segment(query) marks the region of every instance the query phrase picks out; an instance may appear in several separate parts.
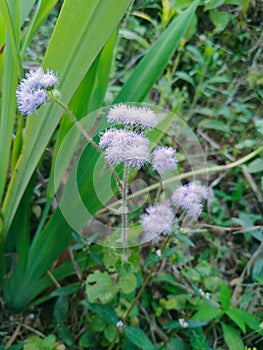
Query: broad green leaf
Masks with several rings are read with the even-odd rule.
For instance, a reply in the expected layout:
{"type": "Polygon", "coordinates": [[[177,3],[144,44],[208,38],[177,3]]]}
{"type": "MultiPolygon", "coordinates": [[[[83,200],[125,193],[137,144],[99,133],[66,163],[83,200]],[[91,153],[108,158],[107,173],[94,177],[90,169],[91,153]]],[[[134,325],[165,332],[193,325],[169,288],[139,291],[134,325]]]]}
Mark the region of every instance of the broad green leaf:
{"type": "Polygon", "coordinates": [[[127,337],[130,341],[141,349],[146,350],[154,350],[155,348],[148,337],[142,329],[136,328],[131,326],[127,326],[125,327],[124,328],[124,332],[127,337]]]}
{"type": "Polygon", "coordinates": [[[42,344],[42,339],[36,336],[31,336],[33,337],[29,337],[26,341],[26,343],[24,349],[24,350],[28,350],[32,349],[36,350],[40,348],[42,344]],[[35,344],[35,348],[31,347],[31,345],[34,346],[35,344]]]}
{"type": "Polygon", "coordinates": [[[156,41],[149,51],[140,62],[116,98],[115,102],[136,101],[138,102],[143,100],[147,95],[157,79],[164,69],[175,51],[189,24],[192,19],[197,6],[200,0],[195,0],[191,6],[175,18],[156,41]]]}
{"type": "Polygon", "coordinates": [[[221,282],[220,291],[220,300],[219,298],[222,308],[226,310],[227,309],[230,307],[231,295],[230,291],[227,285],[224,281],[221,282]]]}
{"type": "Polygon", "coordinates": [[[63,344],[67,345],[69,349],[71,349],[73,348],[75,344],[74,345],[74,340],[71,333],[71,330],[67,327],[63,325],[62,325],[58,328],[57,332],[59,337],[63,342],[63,344]]]}
{"type": "Polygon", "coordinates": [[[235,322],[238,327],[245,333],[246,331],[245,321],[244,323],[242,312],[239,312],[242,310],[231,308],[230,308],[224,312],[228,315],[231,320],[235,322]]]}
{"type": "Polygon", "coordinates": [[[238,309],[240,315],[245,324],[251,329],[254,330],[258,330],[260,325],[260,322],[258,318],[254,315],[250,313],[245,310],[241,309],[238,309]]]}
{"type": "Polygon", "coordinates": [[[154,264],[160,261],[160,257],[155,253],[151,254],[146,258],[146,259],[144,263],[145,268],[146,267],[150,265],[154,264]]]}
{"type": "Polygon", "coordinates": [[[127,274],[122,276],[121,275],[118,283],[118,287],[121,292],[125,294],[128,294],[132,292],[136,289],[137,284],[137,280],[135,275],[133,273],[129,273],[127,274]]]}
{"type": "Polygon", "coordinates": [[[198,308],[198,309],[197,313],[191,318],[194,320],[205,321],[209,321],[219,317],[223,314],[221,310],[218,308],[211,305],[207,302],[203,302],[198,308]]]}
{"type": "Polygon", "coordinates": [[[116,326],[115,326],[111,324],[112,325],[107,326],[104,330],[104,334],[108,341],[111,342],[112,342],[114,338],[116,335],[117,331],[116,326]]]}
{"type": "Polygon", "coordinates": [[[214,30],[217,33],[222,32],[227,26],[229,22],[231,17],[227,12],[221,11],[210,11],[209,14],[210,19],[215,27],[214,30]]]}
{"type": "Polygon", "coordinates": [[[86,300],[82,302],[83,305],[93,312],[98,316],[108,322],[114,325],[118,322],[118,318],[116,313],[112,306],[110,305],[105,305],[101,304],[91,303],[86,300]]]}
{"type": "Polygon", "coordinates": [[[92,342],[91,340],[93,333],[92,334],[90,330],[89,332],[85,332],[81,337],[79,341],[79,346],[82,348],[88,348],[92,346],[92,342]]]}
{"type": "Polygon", "coordinates": [[[248,172],[252,174],[254,174],[259,173],[263,171],[263,158],[256,158],[256,159],[249,163],[247,167],[248,172]]]}
{"type": "Polygon", "coordinates": [[[48,349],[50,349],[54,347],[56,342],[56,338],[55,335],[51,335],[47,336],[44,340],[43,338],[42,344],[43,349],[45,346],[48,349]]]}
{"type": "Polygon", "coordinates": [[[230,133],[230,130],[228,126],[224,123],[219,120],[215,119],[203,119],[199,124],[199,126],[205,129],[209,129],[216,130],[220,131],[224,133],[230,133]]]}
{"type": "Polygon", "coordinates": [[[68,298],[64,295],[60,295],[57,299],[54,308],[54,316],[57,322],[57,323],[61,323],[65,318],[68,312],[69,308],[69,303],[68,298]]]}
{"type": "Polygon", "coordinates": [[[231,326],[224,323],[221,323],[224,339],[229,349],[230,350],[239,350],[244,349],[244,345],[241,337],[237,331],[231,326]]]}
{"type": "Polygon", "coordinates": [[[88,298],[91,303],[98,302],[104,304],[108,302],[112,299],[115,294],[115,289],[112,282],[111,278],[107,272],[103,272],[103,273],[98,270],[92,274],[87,277],[86,284],[86,293],[88,298]]]}

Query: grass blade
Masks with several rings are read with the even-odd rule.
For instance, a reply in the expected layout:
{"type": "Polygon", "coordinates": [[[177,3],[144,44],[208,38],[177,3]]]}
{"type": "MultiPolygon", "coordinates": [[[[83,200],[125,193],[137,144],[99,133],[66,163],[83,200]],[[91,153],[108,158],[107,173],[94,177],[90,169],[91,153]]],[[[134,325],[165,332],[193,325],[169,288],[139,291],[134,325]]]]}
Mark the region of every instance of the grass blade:
{"type": "Polygon", "coordinates": [[[168,27],[157,40],[135,69],[133,73],[116,97],[115,103],[117,103],[129,101],[138,102],[142,101],[147,95],[157,79],[165,68],[175,51],[180,41],[187,29],[190,23],[196,9],[199,3],[199,0],[195,0],[189,8],[176,17],[168,27]]]}

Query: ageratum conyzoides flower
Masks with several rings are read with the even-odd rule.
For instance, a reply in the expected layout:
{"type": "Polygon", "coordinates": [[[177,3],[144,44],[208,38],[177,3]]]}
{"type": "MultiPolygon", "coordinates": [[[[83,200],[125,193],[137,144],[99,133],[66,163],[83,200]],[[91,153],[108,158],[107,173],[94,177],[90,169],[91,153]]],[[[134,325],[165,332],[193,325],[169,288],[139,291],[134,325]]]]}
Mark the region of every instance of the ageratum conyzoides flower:
{"type": "Polygon", "coordinates": [[[151,129],[156,126],[157,122],[156,114],[152,109],[144,107],[139,107],[128,105],[123,104],[119,104],[114,106],[110,109],[106,120],[110,123],[122,124],[128,127],[138,127],[138,126],[142,129],[148,128],[151,129]]]}
{"type": "Polygon", "coordinates": [[[22,115],[30,115],[34,113],[41,105],[46,103],[47,97],[47,89],[51,88],[58,82],[58,78],[53,72],[48,70],[46,74],[41,67],[29,71],[19,85],[16,92],[18,108],[22,115]]]}
{"type": "Polygon", "coordinates": [[[100,144],[99,142],[100,148],[106,148],[105,155],[109,162],[113,164],[120,164],[122,161],[128,167],[134,167],[139,170],[144,164],[148,162],[150,157],[149,152],[149,141],[143,134],[125,130],[122,129],[120,130],[113,128],[101,134],[100,144]]]}

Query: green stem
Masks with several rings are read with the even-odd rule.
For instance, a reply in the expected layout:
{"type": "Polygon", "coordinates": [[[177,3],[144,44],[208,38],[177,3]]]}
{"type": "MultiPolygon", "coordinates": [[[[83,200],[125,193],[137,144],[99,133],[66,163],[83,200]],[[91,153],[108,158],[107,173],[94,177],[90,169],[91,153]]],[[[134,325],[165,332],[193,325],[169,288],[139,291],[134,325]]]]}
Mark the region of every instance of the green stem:
{"type": "MultiPolygon", "coordinates": [[[[208,168],[203,168],[196,170],[191,171],[172,177],[163,181],[163,185],[167,185],[192,176],[207,174],[212,173],[222,172],[241,165],[245,163],[253,158],[258,154],[263,151],[263,145],[254,151],[250,153],[244,157],[234,162],[224,165],[217,166],[213,166],[208,168]]],[[[148,187],[133,193],[131,196],[127,196],[127,200],[138,197],[142,195],[146,194],[151,191],[158,189],[160,185],[160,182],[158,182],[148,187]]],[[[113,208],[121,204],[117,201],[111,204],[110,208],[113,208]]],[[[101,214],[107,211],[108,207],[99,211],[97,215],[101,214]]]]}
{"type": "MultiPolygon", "coordinates": [[[[133,302],[126,313],[122,318],[123,322],[125,323],[130,314],[137,303],[141,296],[141,295],[151,279],[156,266],[156,264],[153,264],[153,265],[147,276],[144,281],[139,291],[133,301],[133,302]]],[[[161,248],[161,255],[163,251],[171,238],[171,235],[167,236],[161,248]]],[[[108,349],[108,350],[112,350],[114,346],[118,336],[118,334],[117,332],[108,349]]]]}
{"type": "MultiPolygon", "coordinates": [[[[133,302],[126,313],[122,318],[124,322],[126,321],[130,314],[140,298],[142,293],[150,281],[152,277],[152,275],[155,269],[156,265],[154,263],[143,283],[139,291],[133,301],[133,302]]],[[[165,240],[160,250],[161,250],[161,255],[172,236],[170,235],[168,235],[165,240]]]]}
{"type": "Polygon", "coordinates": [[[91,143],[93,147],[97,150],[104,159],[107,165],[111,171],[115,178],[117,183],[122,191],[123,191],[123,186],[114,168],[110,162],[109,162],[104,153],[101,149],[93,140],[80,123],[75,117],[64,103],[58,99],[51,93],[50,92],[50,96],[53,102],[57,103],[66,113],[79,130],[81,134],[85,137],[87,141],[91,143]]]}
{"type": "Polygon", "coordinates": [[[129,170],[127,166],[125,164],[124,171],[124,175],[122,193],[122,214],[121,212],[122,218],[122,240],[123,244],[124,252],[125,257],[127,257],[127,194],[128,176],[129,170]]]}

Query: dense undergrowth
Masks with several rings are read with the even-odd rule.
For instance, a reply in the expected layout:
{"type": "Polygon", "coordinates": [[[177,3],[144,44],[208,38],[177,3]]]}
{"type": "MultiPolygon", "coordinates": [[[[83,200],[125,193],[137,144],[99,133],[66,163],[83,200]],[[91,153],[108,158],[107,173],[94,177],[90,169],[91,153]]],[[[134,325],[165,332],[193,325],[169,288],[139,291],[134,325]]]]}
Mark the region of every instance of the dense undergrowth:
{"type": "MultiPolygon", "coordinates": [[[[70,230],[68,247],[53,262],[40,281],[49,280],[48,287],[35,294],[25,307],[15,307],[3,291],[1,298],[0,333],[2,341],[1,349],[48,349],[167,349],[222,350],[261,349],[263,345],[262,305],[263,281],[262,231],[263,197],[263,165],[262,152],[263,124],[262,114],[263,110],[263,66],[261,60],[263,48],[262,31],[262,5],[260,1],[212,1],[201,2],[177,48],[142,102],[159,106],[162,113],[172,112],[191,129],[202,147],[207,164],[201,179],[207,184],[209,193],[207,203],[198,221],[186,232],[177,228],[172,235],[138,246],[130,247],[128,257],[123,257],[123,250],[93,243],[70,230]]],[[[138,65],[156,41],[182,11],[188,9],[192,1],[138,0],[129,7],[122,20],[114,40],[113,59],[102,105],[109,105],[117,101],[138,65]]],[[[43,229],[43,217],[48,221],[56,209],[56,202],[50,195],[49,183],[52,179],[52,159],[58,151],[55,144],[65,135],[57,130],[53,134],[23,197],[28,209],[30,241],[43,229]]],[[[24,58],[24,69],[41,64],[62,4],[59,1],[33,38],[24,58]]],[[[82,106],[76,94],[69,104],[74,113],[84,117],[97,102],[91,99],[92,106],[82,106]]],[[[4,251],[8,259],[7,279],[12,275],[15,264],[13,243],[9,241],[4,251]]],[[[184,149],[177,149],[179,175],[190,171],[184,149]]],[[[136,224],[146,206],[154,201],[157,191],[152,191],[141,209],[132,213],[128,218],[136,224]]],[[[164,133],[158,142],[163,145],[175,147],[174,138],[177,134],[175,125],[168,134],[164,133]]],[[[158,180],[152,169],[145,167],[139,177],[150,186],[158,180]]],[[[121,223],[100,208],[96,212],[101,221],[117,226],[121,223]]],[[[21,207],[11,229],[18,226],[22,216],[21,207]]],[[[24,285],[23,293],[30,295],[32,286],[24,285]]],[[[100,79],[92,71],[87,79],[100,79]]],[[[100,86],[95,85],[93,92],[98,97],[100,86]]],[[[23,128],[18,121],[14,134],[23,128]]],[[[90,89],[84,83],[78,94],[84,89],[90,89]]],[[[70,129],[64,117],[65,130],[70,129]]],[[[57,225],[56,230],[63,230],[64,226],[57,225]]],[[[134,180],[137,175],[136,171],[130,175],[134,180]]],[[[189,149],[194,158],[196,150],[189,149]]],[[[183,182],[191,181],[190,174],[183,182]]],[[[12,293],[19,294],[19,289],[12,293]]]]}

